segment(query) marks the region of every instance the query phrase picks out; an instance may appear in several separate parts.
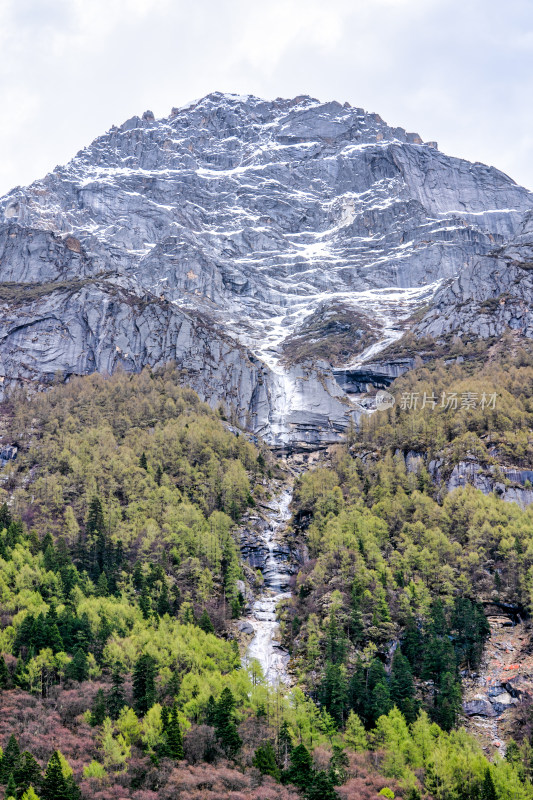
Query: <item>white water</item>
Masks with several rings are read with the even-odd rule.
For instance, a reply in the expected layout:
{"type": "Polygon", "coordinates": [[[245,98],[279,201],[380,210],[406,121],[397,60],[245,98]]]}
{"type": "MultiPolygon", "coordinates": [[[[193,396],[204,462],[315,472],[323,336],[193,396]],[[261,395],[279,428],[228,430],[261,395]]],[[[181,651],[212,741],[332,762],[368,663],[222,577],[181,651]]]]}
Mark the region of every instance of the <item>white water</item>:
{"type": "Polygon", "coordinates": [[[263,572],[264,580],[264,589],[254,604],[250,621],[254,628],[254,636],[248,648],[246,657],[248,662],[255,658],[259,663],[267,682],[273,685],[288,682],[287,667],[290,655],[278,645],[277,638],[279,624],[276,618],[276,607],[279,601],[290,596],[288,589],[290,575],[284,562],[277,558],[275,552],[277,537],[285,528],[290,516],[289,506],[292,499],[292,488],[287,488],[268,506],[271,510],[268,516],[269,522],[268,527],[260,534],[269,552],[263,572]]]}

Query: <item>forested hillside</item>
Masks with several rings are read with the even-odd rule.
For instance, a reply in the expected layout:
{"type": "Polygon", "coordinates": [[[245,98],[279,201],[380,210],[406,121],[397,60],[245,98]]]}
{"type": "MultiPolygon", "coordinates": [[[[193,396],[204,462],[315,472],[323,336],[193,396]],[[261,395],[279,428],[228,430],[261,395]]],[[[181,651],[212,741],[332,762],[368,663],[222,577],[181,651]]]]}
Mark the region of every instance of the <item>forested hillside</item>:
{"type": "Polygon", "coordinates": [[[476,410],[396,409],[372,415],[358,436],[330,451],[325,464],[297,479],[292,541],[308,544],[309,556],[294,579],[293,597],[281,609],[283,637],[292,655],[293,688],[267,686],[256,663],[244,667],[235,621],[244,614],[249,587],[260,581],[239,559],[238,524],[254,517],[283,478],[283,465],[181,386],[177,369],[76,379],[29,399],[15,393],[2,408],[2,440],[18,447],[18,456],[1,470],[0,509],[0,780],[6,797],[28,800],[202,799],[315,800],[392,798],[454,800],[533,799],[531,745],[527,736],[508,747],[508,758],[489,761],[478,743],[461,728],[461,676],[478,666],[488,633],[484,601],[502,602],[529,613],[533,571],[533,512],[470,487],[447,492],[444,474],[437,484],[422,461],[409,470],[403,453],[411,448],[501,463],[528,459],[529,437],[513,431],[529,429],[532,368],[528,354],[508,352],[506,361],[420,368],[397,382],[394,394],[496,386],[503,402],[487,415],[476,410]]]}

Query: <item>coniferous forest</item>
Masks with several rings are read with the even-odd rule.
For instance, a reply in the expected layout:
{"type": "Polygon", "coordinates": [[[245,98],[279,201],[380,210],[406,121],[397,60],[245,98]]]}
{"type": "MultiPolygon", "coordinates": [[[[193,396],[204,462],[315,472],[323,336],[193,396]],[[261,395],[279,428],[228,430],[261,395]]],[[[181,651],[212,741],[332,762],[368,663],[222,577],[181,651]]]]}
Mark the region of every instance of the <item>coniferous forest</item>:
{"type": "Polygon", "coordinates": [[[296,474],[288,540],[296,565],[290,596],[279,606],[282,642],[290,655],[291,687],[269,685],[256,663],[247,664],[238,625],[261,578],[240,559],[239,526],[258,512],[289,477],[288,465],[227,421],[224,409],[212,410],[181,384],[177,368],[77,378],[30,397],[13,391],[2,408],[2,439],[18,447],[18,455],[0,471],[0,783],[5,797],[23,800],[133,799],[369,800],[380,797],[410,800],[526,800],[533,797],[533,706],[524,695],[502,754],[490,752],[463,726],[464,681],[479,670],[490,633],[486,604],[499,603],[527,619],[533,598],[533,511],[468,485],[447,491],[445,474],[465,458],[475,459],[481,471],[529,463],[533,422],[533,357],[525,351],[505,347],[490,360],[476,353],[449,367],[438,359],[395,381],[394,395],[497,390],[498,403],[494,409],[396,406],[370,416],[340,444],[323,451],[317,465],[296,474]],[[440,482],[422,464],[438,459],[442,465],[440,482]],[[413,451],[428,457],[410,469],[404,454],[413,451]]]}

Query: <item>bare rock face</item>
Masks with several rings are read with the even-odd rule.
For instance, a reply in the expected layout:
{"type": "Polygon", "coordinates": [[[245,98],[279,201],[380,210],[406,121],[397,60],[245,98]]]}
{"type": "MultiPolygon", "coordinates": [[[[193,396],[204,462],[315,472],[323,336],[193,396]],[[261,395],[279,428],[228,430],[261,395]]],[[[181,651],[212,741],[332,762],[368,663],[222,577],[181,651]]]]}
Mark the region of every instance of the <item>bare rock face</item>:
{"type": "Polygon", "coordinates": [[[484,337],[511,325],[531,336],[532,325],[527,300],[533,274],[532,195],[494,168],[448,157],[416,135],[387,125],[378,115],[335,102],[323,103],[308,97],[272,101],[214,93],[157,121],[149,111],[109,130],[67,164],[26,188],[16,188],[0,201],[0,373],[4,386],[27,379],[45,382],[58,372],[64,376],[121,367],[133,370],[175,359],[188,383],[213,405],[223,404],[237,419],[277,447],[306,447],[336,440],[361,408],[356,397],[359,387],[381,376],[384,386],[400,367],[375,360],[381,349],[402,335],[404,321],[420,306],[430,306],[418,329],[437,337],[465,327],[484,337]]]}

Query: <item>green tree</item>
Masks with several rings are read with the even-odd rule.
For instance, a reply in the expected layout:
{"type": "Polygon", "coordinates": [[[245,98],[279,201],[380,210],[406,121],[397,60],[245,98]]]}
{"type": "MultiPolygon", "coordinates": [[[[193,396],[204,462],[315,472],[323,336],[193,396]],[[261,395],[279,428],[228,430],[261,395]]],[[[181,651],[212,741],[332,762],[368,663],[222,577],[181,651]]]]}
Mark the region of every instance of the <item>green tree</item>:
{"type": "Polygon", "coordinates": [[[148,465],[147,458],[145,452],[142,452],[142,453],[139,460],[139,464],[140,468],[146,470],[148,469],[148,465]]]}
{"type": "Polygon", "coordinates": [[[169,757],[170,757],[178,761],[182,760],[184,756],[182,735],[179,723],[178,714],[178,708],[176,703],[174,703],[171,710],[166,727],[164,725],[164,729],[166,734],[166,747],[169,757]]]}
{"type": "Polygon", "coordinates": [[[329,776],[326,772],[321,770],[313,774],[311,783],[307,787],[305,794],[306,800],[338,800],[338,796],[334,788],[334,784],[329,776]]]}
{"type": "Polygon", "coordinates": [[[397,649],[394,656],[392,664],[390,686],[390,693],[392,702],[399,708],[408,723],[412,723],[416,718],[418,709],[414,699],[415,692],[413,678],[409,662],[399,649],[397,649]]]}
{"type": "Polygon", "coordinates": [[[77,647],[72,660],[67,667],[65,675],[68,678],[80,682],[87,680],[89,675],[89,666],[87,656],[83,648],[81,647],[77,647]]]}
{"type": "Polygon", "coordinates": [[[290,768],[284,772],[282,777],[285,783],[291,783],[302,789],[306,790],[313,780],[313,765],[312,758],[308,750],[303,744],[299,744],[292,751],[290,755],[290,768]]]}
{"type": "Polygon", "coordinates": [[[498,796],[496,790],[492,776],[491,771],[488,765],[485,770],[483,782],[481,790],[480,800],[498,800],[498,796]]]}
{"type": "Polygon", "coordinates": [[[71,773],[69,775],[67,769],[65,769],[64,762],[59,751],[55,751],[49,761],[43,780],[41,790],[41,800],[79,800],[80,796],[80,792],[71,773]]]}
{"type": "Polygon", "coordinates": [[[234,717],[235,711],[235,700],[231,691],[229,688],[225,688],[222,692],[216,706],[214,718],[214,724],[217,737],[228,756],[234,758],[242,745],[242,741],[237,731],[234,717]]]}
{"type": "Polygon", "coordinates": [[[198,626],[207,633],[214,633],[214,627],[210,617],[205,607],[202,613],[198,622],[198,626]]]}
{"type": "Polygon", "coordinates": [[[134,666],[133,677],[133,695],[136,710],[141,714],[145,714],[154,703],[156,694],[155,687],[155,681],[156,665],[154,660],[149,654],[143,654],[137,660],[134,666]]]}
{"type": "Polygon", "coordinates": [[[41,767],[31,753],[24,751],[21,756],[18,765],[14,770],[13,775],[17,789],[17,797],[19,797],[31,788],[31,786],[39,786],[42,780],[41,767]]]}
{"type": "Polygon", "coordinates": [[[4,689],[8,687],[10,678],[8,669],[3,655],[0,655],[0,689],[4,689]]]}
{"type": "Polygon", "coordinates": [[[276,762],[275,752],[271,742],[267,742],[264,744],[259,746],[255,751],[252,763],[261,773],[270,775],[279,781],[280,777],[280,770],[276,762]]]}
{"type": "Polygon", "coordinates": [[[98,726],[102,724],[107,714],[105,695],[103,689],[98,689],[93,702],[91,709],[90,724],[94,727],[98,726]]]}
{"type": "Polygon", "coordinates": [[[117,720],[122,709],[126,704],[124,688],[124,679],[122,675],[121,665],[115,665],[112,675],[112,685],[107,697],[106,705],[109,715],[112,720],[117,720]]]}
{"type": "Polygon", "coordinates": [[[18,768],[20,761],[20,750],[18,742],[14,734],[11,734],[1,760],[0,763],[0,782],[6,783],[10,775],[18,768]]]}
{"type": "Polygon", "coordinates": [[[17,791],[17,787],[15,781],[13,773],[10,773],[6,786],[5,795],[6,800],[9,798],[16,798],[17,791]]]}

